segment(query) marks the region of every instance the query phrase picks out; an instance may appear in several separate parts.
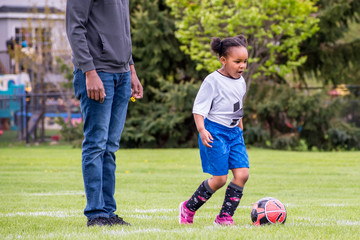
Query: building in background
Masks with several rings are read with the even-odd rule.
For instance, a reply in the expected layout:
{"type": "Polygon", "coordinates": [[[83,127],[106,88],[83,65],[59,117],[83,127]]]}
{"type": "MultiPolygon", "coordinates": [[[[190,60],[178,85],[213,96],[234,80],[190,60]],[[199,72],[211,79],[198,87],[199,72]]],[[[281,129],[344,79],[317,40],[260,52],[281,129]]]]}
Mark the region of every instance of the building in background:
{"type": "Polygon", "coordinates": [[[0,131],[18,130],[18,139],[32,138],[37,142],[37,132],[40,131],[42,141],[44,141],[44,129],[57,129],[61,128],[54,122],[57,117],[64,118],[65,122],[70,121],[74,124],[81,121],[81,116],[79,112],[78,101],[74,98],[72,89],[68,89],[63,83],[67,81],[64,77],[59,63],[67,63],[71,66],[71,50],[66,36],[65,25],[65,0],[1,0],[0,5],[0,122],[0,131]],[[26,75],[26,81],[23,80],[26,75]]]}
{"type": "Polygon", "coordinates": [[[43,0],[31,0],[27,1],[21,0],[2,0],[0,4],[0,74],[16,74],[21,72],[24,68],[21,62],[21,58],[28,57],[33,62],[41,62],[46,58],[49,62],[45,64],[50,67],[53,65],[57,56],[69,56],[70,48],[65,33],[65,28],[64,1],[60,0],[51,2],[43,0]],[[37,53],[35,58],[34,53],[37,53]]]}

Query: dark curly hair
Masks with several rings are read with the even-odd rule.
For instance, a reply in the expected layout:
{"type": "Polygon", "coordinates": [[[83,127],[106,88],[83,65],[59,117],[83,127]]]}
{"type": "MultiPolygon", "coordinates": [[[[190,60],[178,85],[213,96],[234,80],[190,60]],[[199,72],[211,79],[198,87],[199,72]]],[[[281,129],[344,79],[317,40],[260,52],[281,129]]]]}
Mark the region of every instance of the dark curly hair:
{"type": "Polygon", "coordinates": [[[233,37],[225,38],[222,40],[218,37],[213,37],[210,44],[211,50],[219,56],[219,58],[223,56],[226,57],[230,48],[233,47],[237,47],[242,46],[246,48],[247,48],[248,44],[246,37],[242,35],[240,35],[233,37]]]}

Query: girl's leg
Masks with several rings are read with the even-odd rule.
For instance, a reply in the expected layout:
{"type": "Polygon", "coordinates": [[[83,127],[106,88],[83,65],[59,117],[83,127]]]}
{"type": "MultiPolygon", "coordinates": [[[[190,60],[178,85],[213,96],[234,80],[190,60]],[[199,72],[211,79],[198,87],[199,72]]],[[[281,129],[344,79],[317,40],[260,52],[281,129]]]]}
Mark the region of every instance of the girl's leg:
{"type": "Polygon", "coordinates": [[[249,169],[247,168],[234,168],[236,169],[232,169],[232,172],[234,177],[231,182],[241,187],[244,187],[249,177],[249,169]]]}
{"type": "Polygon", "coordinates": [[[213,176],[212,178],[208,179],[201,183],[197,190],[194,193],[191,198],[187,201],[186,206],[189,210],[194,212],[198,210],[212,195],[213,193],[226,184],[227,176],[228,175],[223,175],[225,176],[213,176]]]}
{"type": "Polygon", "coordinates": [[[249,175],[249,171],[248,168],[235,168],[237,169],[232,169],[232,170],[234,177],[228,186],[225,195],[225,197],[222,208],[221,207],[220,213],[217,217],[215,221],[215,223],[221,224],[224,225],[232,225],[233,223],[232,216],[234,215],[235,211],[238,206],[240,201],[243,194],[243,188],[247,180],[249,175]]]}
{"type": "Polygon", "coordinates": [[[192,224],[195,213],[212,195],[213,193],[224,185],[225,185],[227,179],[227,175],[223,175],[225,176],[213,176],[212,178],[208,179],[201,183],[197,190],[194,193],[189,200],[186,201],[181,203],[179,207],[180,212],[180,216],[179,220],[180,224],[192,224]]]}

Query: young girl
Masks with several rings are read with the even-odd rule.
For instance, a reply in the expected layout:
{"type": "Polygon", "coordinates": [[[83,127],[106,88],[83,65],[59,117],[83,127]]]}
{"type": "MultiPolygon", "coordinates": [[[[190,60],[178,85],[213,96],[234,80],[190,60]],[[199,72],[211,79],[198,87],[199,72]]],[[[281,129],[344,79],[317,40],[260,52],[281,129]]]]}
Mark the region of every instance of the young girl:
{"type": "Polygon", "coordinates": [[[213,177],[202,182],[190,199],[181,203],[179,207],[180,213],[179,220],[180,224],[192,224],[195,212],[219,189],[226,184],[228,172],[230,168],[234,176],[227,188],[223,204],[219,214],[214,221],[215,224],[224,225],[233,225],[234,223],[232,218],[243,194],[243,189],[249,175],[249,165],[248,158],[243,137],[243,125],[242,121],[243,113],[243,98],[246,92],[246,83],[241,74],[246,70],[248,58],[247,45],[247,41],[245,37],[241,35],[234,37],[222,39],[218,38],[213,38],[211,42],[211,49],[218,55],[219,59],[222,64],[222,68],[208,75],[203,82],[196,97],[193,108],[193,113],[197,129],[199,133],[199,146],[203,172],[211,174],[213,177]]]}

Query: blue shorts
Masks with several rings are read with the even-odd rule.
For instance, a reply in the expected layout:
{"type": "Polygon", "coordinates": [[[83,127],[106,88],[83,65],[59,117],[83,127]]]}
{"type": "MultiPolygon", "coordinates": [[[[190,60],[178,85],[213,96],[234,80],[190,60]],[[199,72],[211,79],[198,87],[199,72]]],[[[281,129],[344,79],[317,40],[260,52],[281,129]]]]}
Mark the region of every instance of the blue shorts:
{"type": "Polygon", "coordinates": [[[212,135],[213,139],[213,143],[209,144],[213,147],[209,148],[203,145],[203,144],[199,135],[199,143],[200,155],[202,163],[203,172],[208,173],[215,176],[220,176],[228,174],[229,169],[242,168],[249,168],[248,156],[245,145],[243,135],[243,131],[238,127],[233,128],[229,128],[220,124],[211,121],[207,119],[204,121],[206,130],[212,135]]]}

